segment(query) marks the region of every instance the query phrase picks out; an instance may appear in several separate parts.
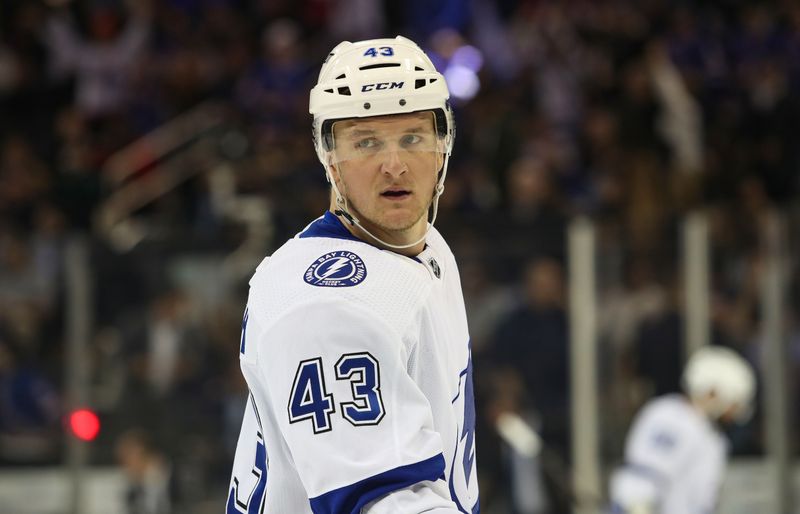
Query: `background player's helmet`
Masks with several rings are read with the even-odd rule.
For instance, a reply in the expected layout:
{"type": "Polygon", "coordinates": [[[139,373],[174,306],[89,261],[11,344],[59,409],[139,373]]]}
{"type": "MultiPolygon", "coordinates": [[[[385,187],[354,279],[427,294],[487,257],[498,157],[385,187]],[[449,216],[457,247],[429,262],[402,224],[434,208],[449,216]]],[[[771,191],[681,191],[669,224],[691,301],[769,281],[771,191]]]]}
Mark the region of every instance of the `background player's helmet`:
{"type": "MultiPolygon", "coordinates": [[[[337,120],[426,111],[434,112],[437,132],[444,141],[444,152],[449,156],[453,144],[455,129],[449,102],[449,92],[443,75],[438,72],[429,58],[413,41],[401,36],[391,39],[376,39],[357,42],[342,42],[331,51],[321,69],[317,83],[310,93],[309,111],[314,117],[313,129],[315,149],[320,160],[327,170],[329,163],[327,155],[333,148],[332,125],[337,120]]],[[[445,179],[443,172],[439,183],[445,179]]]]}
{"type": "Polygon", "coordinates": [[[717,419],[733,407],[737,407],[738,421],[745,421],[752,412],[752,406],[756,383],[752,368],[745,360],[732,350],[717,346],[709,346],[696,351],[691,357],[684,371],[683,380],[685,391],[693,398],[705,397],[708,401],[707,409],[712,418],[717,419]]]}

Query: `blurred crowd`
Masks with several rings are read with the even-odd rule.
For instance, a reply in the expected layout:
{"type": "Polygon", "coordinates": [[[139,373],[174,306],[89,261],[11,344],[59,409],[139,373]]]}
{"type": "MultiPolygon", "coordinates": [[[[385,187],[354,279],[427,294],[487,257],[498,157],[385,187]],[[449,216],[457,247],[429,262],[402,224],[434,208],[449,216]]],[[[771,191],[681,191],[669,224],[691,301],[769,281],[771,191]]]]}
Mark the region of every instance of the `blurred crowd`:
{"type": "MultiPolygon", "coordinates": [[[[78,235],[89,243],[94,322],[89,347],[92,401],[104,427],[93,447],[92,462],[133,468],[144,447],[176,509],[204,500],[222,502],[246,391],[238,370],[237,342],[247,284],[246,277],[219,284],[210,261],[242,242],[242,230],[213,207],[216,186],[203,169],[134,213],[154,229],[132,248],[121,250],[97,226],[96,213],[115,191],[107,163],[112,155],[186,111],[209,101],[224,108],[227,132],[219,136],[221,157],[234,172],[234,191],[259,199],[268,208],[271,237],[265,255],[327,208],[327,185],[313,151],[307,101],[322,59],[338,41],[403,34],[417,41],[444,71],[453,92],[458,136],[437,224],[459,259],[474,351],[482,496],[486,512],[536,512],[509,478],[520,470],[492,426],[500,412],[516,411],[537,428],[546,446],[541,465],[550,512],[567,511],[570,451],[566,231],[573,217],[587,215],[597,226],[603,413],[603,455],[609,463],[620,457],[621,435],[636,408],[650,396],[679,389],[683,331],[680,229],[686,215],[700,208],[708,215],[712,257],[711,313],[714,343],[735,348],[758,366],[763,348],[759,289],[771,219],[784,218],[789,249],[797,255],[800,237],[800,5],[790,1],[684,1],[384,0],[1,0],[0,5],[0,465],[52,464],[62,462],[66,331],[65,247],[78,235]]],[[[796,259],[792,259],[786,325],[794,370],[800,371],[800,295],[796,259]]],[[[758,416],[733,437],[735,452],[763,452],[764,440],[758,416]]],[[[144,154],[136,176],[145,177],[157,163],[144,154]]],[[[131,499],[132,512],[165,512],[145,508],[131,499]]]]}

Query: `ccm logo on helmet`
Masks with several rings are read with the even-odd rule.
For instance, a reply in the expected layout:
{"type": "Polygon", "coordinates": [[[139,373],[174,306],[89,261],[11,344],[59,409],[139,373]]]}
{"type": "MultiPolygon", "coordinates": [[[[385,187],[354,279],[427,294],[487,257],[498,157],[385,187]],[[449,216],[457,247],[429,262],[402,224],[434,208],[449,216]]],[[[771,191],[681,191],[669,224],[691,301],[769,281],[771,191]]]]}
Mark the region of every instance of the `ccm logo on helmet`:
{"type": "Polygon", "coordinates": [[[405,83],[401,81],[402,82],[387,82],[371,84],[367,84],[363,85],[361,91],[364,92],[369,92],[375,90],[382,90],[401,89],[405,83]]]}

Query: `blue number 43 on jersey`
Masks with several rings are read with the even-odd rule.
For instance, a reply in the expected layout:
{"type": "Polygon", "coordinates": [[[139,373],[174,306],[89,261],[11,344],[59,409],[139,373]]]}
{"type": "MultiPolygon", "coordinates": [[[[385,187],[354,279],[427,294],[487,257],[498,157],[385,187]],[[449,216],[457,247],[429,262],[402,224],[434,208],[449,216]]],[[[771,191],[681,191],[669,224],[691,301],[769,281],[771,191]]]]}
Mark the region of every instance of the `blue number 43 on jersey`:
{"type": "MultiPolygon", "coordinates": [[[[380,370],[378,361],[367,352],[342,355],[334,367],[336,380],[347,380],[351,383],[352,401],[345,401],[340,404],[342,416],[354,426],[376,425],[386,416],[380,389],[380,370]]],[[[331,416],[336,410],[333,395],[327,392],[322,357],[301,361],[295,376],[288,404],[289,423],[294,423],[307,420],[311,421],[314,435],[332,430],[331,416]]]]}

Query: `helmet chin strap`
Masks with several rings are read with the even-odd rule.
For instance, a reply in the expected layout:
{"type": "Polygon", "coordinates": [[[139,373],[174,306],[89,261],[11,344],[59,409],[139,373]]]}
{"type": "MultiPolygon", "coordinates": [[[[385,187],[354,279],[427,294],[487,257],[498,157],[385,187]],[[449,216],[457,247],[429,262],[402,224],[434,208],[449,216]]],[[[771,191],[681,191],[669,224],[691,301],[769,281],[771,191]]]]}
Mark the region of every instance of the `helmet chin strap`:
{"type": "Polygon", "coordinates": [[[444,191],[444,183],[449,157],[449,155],[445,154],[444,163],[442,174],[436,185],[432,204],[433,208],[433,212],[431,220],[427,225],[425,232],[420,239],[412,243],[404,245],[397,245],[389,243],[373,234],[361,224],[360,220],[349,211],[347,200],[340,192],[333,176],[328,172],[328,177],[335,194],[337,208],[333,213],[346,219],[350,225],[357,227],[376,241],[382,245],[392,249],[405,249],[413,247],[417,245],[425,240],[437,217],[439,200],[444,191]]]}

